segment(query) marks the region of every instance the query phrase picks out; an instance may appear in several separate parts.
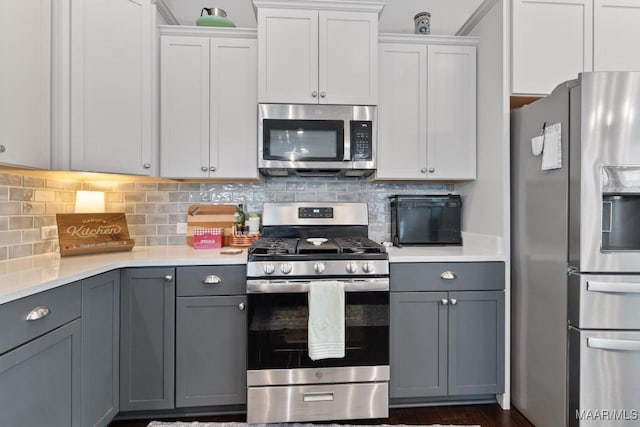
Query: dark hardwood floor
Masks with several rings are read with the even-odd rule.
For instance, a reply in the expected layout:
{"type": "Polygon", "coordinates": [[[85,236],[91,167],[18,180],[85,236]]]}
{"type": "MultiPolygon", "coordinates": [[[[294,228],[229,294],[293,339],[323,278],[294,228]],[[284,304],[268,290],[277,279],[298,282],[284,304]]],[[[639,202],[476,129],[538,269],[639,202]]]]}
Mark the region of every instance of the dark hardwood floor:
{"type": "MultiPolygon", "coordinates": [[[[389,418],[375,421],[368,420],[344,422],[346,424],[367,424],[376,423],[399,424],[436,424],[479,425],[483,427],[534,427],[531,423],[515,409],[504,411],[496,404],[489,404],[485,405],[452,406],[432,407],[391,409],[389,418]]],[[[200,417],[196,419],[183,419],[183,421],[206,421],[227,422],[232,421],[245,422],[245,415],[228,415],[212,417],[200,417]]],[[[111,423],[109,427],[145,427],[150,420],[141,420],[137,421],[116,421],[111,423]]]]}

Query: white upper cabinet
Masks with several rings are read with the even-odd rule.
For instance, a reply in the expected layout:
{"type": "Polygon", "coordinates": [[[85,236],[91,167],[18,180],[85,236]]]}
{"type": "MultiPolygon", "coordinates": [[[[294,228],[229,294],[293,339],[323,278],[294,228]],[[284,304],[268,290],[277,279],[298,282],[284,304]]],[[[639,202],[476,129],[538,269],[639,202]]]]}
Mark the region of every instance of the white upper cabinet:
{"type": "Polygon", "coordinates": [[[381,43],[379,48],[380,64],[380,102],[378,108],[378,138],[376,179],[423,179],[427,176],[420,171],[427,168],[427,46],[418,44],[381,43]]]}
{"type": "Polygon", "coordinates": [[[256,32],[252,30],[199,28],[192,31],[178,28],[162,27],[161,35],[161,176],[169,178],[192,178],[257,179],[257,49],[256,32]]]}
{"type": "Polygon", "coordinates": [[[0,164],[33,168],[50,169],[50,160],[51,127],[50,123],[51,19],[51,0],[1,0],[0,5],[0,164]]]}
{"type": "Polygon", "coordinates": [[[427,160],[427,174],[430,179],[476,179],[476,46],[429,45],[427,51],[427,160]]]}
{"type": "Polygon", "coordinates": [[[593,11],[592,0],[512,0],[512,94],[549,94],[560,82],[576,78],[580,72],[592,70],[592,27],[593,11]]]}
{"type": "Polygon", "coordinates": [[[594,38],[593,71],[640,71],[640,56],[636,53],[640,44],[640,0],[594,0],[594,38]]]}
{"type": "Polygon", "coordinates": [[[379,52],[380,58],[380,104],[378,108],[378,153],[376,180],[470,180],[476,177],[476,38],[466,38],[423,36],[381,36],[379,52]]]}
{"type": "Polygon", "coordinates": [[[290,2],[263,0],[253,0],[257,8],[258,32],[258,97],[260,103],[283,103],[377,105],[377,62],[378,16],[383,6],[383,2],[322,1],[290,2]]]}
{"type": "Polygon", "coordinates": [[[71,0],[71,114],[70,169],[87,171],[151,175],[158,169],[153,128],[153,93],[155,80],[154,76],[155,4],[152,0],[71,0]]]}

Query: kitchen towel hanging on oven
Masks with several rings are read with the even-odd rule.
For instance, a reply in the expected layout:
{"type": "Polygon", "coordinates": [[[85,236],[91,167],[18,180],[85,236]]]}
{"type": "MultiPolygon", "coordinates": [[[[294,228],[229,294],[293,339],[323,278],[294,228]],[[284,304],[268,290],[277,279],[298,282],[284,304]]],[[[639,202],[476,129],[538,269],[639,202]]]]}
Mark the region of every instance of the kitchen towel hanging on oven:
{"type": "Polygon", "coordinates": [[[308,347],[309,357],[313,360],[332,358],[345,358],[345,296],[343,283],[336,281],[315,281],[310,283],[308,298],[309,309],[308,332],[308,347]]]}

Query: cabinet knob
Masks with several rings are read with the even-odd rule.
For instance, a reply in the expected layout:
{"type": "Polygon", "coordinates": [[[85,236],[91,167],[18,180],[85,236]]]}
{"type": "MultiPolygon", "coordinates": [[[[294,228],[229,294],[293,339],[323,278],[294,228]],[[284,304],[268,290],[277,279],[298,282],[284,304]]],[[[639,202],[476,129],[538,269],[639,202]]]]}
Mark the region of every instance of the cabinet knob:
{"type": "Polygon", "coordinates": [[[4,145],[0,145],[0,153],[4,153],[6,151],[6,147],[4,145]]]}
{"type": "Polygon", "coordinates": [[[212,172],[215,172],[216,171],[216,167],[215,166],[212,166],[208,169],[212,172]]]}
{"type": "Polygon", "coordinates": [[[312,93],[312,97],[316,98],[318,96],[318,92],[317,91],[313,91],[312,93]]]}
{"type": "Polygon", "coordinates": [[[151,167],[151,164],[149,163],[144,163],[143,166],[143,168],[148,169],[152,168],[151,167]]]}
{"type": "Polygon", "coordinates": [[[166,282],[171,282],[173,280],[173,276],[171,275],[167,275],[163,277],[166,282]]]}
{"type": "Polygon", "coordinates": [[[215,275],[208,275],[203,279],[203,283],[206,284],[218,284],[222,282],[222,280],[219,276],[215,275]]]}
{"type": "Polygon", "coordinates": [[[451,297],[449,301],[451,305],[456,305],[458,301],[456,300],[458,299],[452,298],[451,297]]]}
{"type": "Polygon", "coordinates": [[[238,307],[240,311],[244,311],[246,307],[245,303],[240,303],[238,306],[238,307]]]}
{"type": "Polygon", "coordinates": [[[208,171],[208,167],[206,166],[202,166],[201,169],[201,171],[206,172],[208,171]]]}
{"type": "Polygon", "coordinates": [[[422,168],[421,171],[421,173],[426,173],[427,171],[427,169],[426,168],[422,168]]]}
{"type": "Polygon", "coordinates": [[[454,280],[457,276],[454,272],[450,271],[446,271],[442,273],[441,272],[440,278],[446,280],[454,280]]]}
{"type": "Polygon", "coordinates": [[[434,173],[435,171],[435,169],[433,168],[429,168],[429,173],[434,173]]]}
{"type": "Polygon", "coordinates": [[[326,92],[322,91],[321,93],[320,91],[320,95],[322,98],[326,97],[326,92]]]}
{"type": "Polygon", "coordinates": [[[440,301],[442,305],[447,305],[449,304],[449,300],[445,298],[442,298],[440,301]]]}
{"type": "Polygon", "coordinates": [[[32,310],[27,314],[26,319],[28,321],[33,321],[41,319],[49,315],[50,314],[50,310],[48,307],[44,306],[38,306],[32,310]]]}

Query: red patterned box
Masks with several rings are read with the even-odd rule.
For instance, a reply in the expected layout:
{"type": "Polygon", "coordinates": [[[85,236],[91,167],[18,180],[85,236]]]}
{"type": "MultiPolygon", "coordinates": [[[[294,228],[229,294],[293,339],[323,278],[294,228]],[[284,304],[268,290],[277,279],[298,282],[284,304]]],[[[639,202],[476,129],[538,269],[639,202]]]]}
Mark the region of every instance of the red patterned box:
{"type": "Polygon", "coordinates": [[[224,228],[197,228],[193,230],[193,247],[196,249],[206,249],[221,248],[224,235],[224,228]]]}

